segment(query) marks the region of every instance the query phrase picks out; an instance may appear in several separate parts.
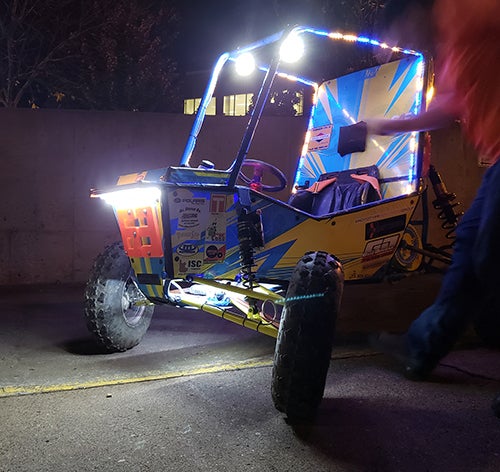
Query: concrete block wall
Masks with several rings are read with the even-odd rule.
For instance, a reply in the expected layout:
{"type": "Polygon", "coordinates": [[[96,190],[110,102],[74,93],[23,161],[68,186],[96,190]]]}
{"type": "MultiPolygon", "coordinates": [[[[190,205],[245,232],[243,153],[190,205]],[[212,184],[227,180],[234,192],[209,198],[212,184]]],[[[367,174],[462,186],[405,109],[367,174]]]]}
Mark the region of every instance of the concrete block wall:
{"type": "MultiPolygon", "coordinates": [[[[94,258],[106,245],[118,239],[119,235],[112,211],[103,201],[89,199],[89,189],[113,184],[119,175],[178,164],[193,120],[192,116],[169,114],[20,109],[16,110],[0,109],[0,155],[2,166],[0,174],[2,197],[0,201],[0,285],[63,283],[78,283],[86,280],[94,258]]],[[[248,120],[246,117],[208,117],[192,160],[194,166],[202,159],[212,160],[220,168],[225,168],[233,160],[248,120]]],[[[251,157],[268,160],[279,166],[291,179],[294,171],[291,161],[287,156],[297,151],[304,134],[304,120],[269,117],[262,128],[268,132],[252,146],[251,157]]]]}
{"type": "MultiPolygon", "coordinates": [[[[461,203],[454,211],[458,212],[467,210],[474,198],[486,169],[479,166],[477,154],[464,138],[458,124],[448,129],[439,130],[431,132],[432,144],[432,153],[431,162],[439,172],[449,192],[455,193],[457,197],[454,203],[461,203]]],[[[429,209],[429,242],[438,247],[448,245],[451,241],[445,238],[446,231],[441,228],[442,221],[437,219],[438,211],[433,208],[432,201],[435,197],[434,193],[430,187],[428,191],[429,209]]]]}
{"type": "MultiPolygon", "coordinates": [[[[0,178],[2,196],[0,203],[0,285],[56,283],[78,283],[86,280],[94,257],[108,244],[120,238],[111,209],[104,202],[89,199],[89,188],[112,185],[118,176],[127,173],[178,164],[193,120],[192,116],[167,114],[52,110],[14,110],[0,109],[0,152],[2,167],[0,178]]],[[[443,175],[450,190],[456,192],[466,208],[470,203],[485,169],[478,168],[476,157],[460,136],[458,128],[434,133],[433,161],[443,175]]],[[[257,133],[248,157],[266,160],[281,168],[292,182],[297,155],[300,151],[306,124],[302,118],[265,117],[257,133]]],[[[208,159],[216,163],[217,168],[226,168],[236,155],[248,117],[207,117],[191,165],[197,165],[201,159],[208,159]]],[[[438,245],[447,243],[431,207],[430,241],[438,245]]],[[[289,190],[274,195],[286,200],[289,190]]]]}

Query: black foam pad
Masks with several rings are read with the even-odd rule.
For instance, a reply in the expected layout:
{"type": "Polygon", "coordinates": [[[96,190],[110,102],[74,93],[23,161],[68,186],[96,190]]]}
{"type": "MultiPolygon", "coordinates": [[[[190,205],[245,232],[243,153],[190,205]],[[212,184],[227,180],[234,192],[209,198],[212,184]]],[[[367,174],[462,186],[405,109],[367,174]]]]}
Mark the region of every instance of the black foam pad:
{"type": "Polygon", "coordinates": [[[338,153],[342,156],[356,152],[364,152],[366,148],[367,130],[367,126],[366,122],[361,121],[352,125],[340,127],[339,131],[338,148],[338,153]]]}

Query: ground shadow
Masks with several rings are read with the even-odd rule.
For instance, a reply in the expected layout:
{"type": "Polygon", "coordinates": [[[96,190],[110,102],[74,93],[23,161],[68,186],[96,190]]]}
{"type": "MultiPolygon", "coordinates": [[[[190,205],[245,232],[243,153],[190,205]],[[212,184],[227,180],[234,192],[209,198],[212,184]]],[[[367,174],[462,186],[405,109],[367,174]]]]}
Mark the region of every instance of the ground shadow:
{"type": "Polygon", "coordinates": [[[491,427],[483,427],[483,415],[489,422],[498,421],[489,410],[489,406],[485,405],[482,415],[464,404],[464,415],[456,411],[446,411],[444,403],[442,410],[394,405],[386,399],[371,400],[367,398],[331,398],[323,401],[318,418],[312,425],[293,425],[294,431],[298,438],[313,448],[337,461],[353,465],[349,470],[370,471],[425,471],[444,470],[458,472],[469,472],[473,470],[490,471],[498,470],[496,461],[500,450],[500,426],[495,437],[491,437],[491,427]]]}
{"type": "Polygon", "coordinates": [[[86,356],[98,355],[109,354],[110,352],[102,346],[97,343],[93,338],[89,337],[85,338],[71,340],[61,344],[60,347],[67,352],[71,354],[86,356]]]}

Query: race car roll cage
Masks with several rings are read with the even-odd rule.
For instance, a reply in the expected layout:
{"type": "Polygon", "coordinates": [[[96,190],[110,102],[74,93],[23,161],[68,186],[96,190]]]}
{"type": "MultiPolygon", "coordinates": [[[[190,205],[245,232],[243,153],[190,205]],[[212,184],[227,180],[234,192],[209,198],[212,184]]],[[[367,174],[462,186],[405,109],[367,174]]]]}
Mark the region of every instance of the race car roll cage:
{"type": "MultiPolygon", "coordinates": [[[[258,64],[257,68],[265,73],[255,104],[253,108],[237,154],[231,165],[226,171],[231,173],[226,185],[230,188],[234,188],[244,162],[246,158],[269,95],[274,79],[278,76],[301,83],[312,88],[316,94],[320,84],[308,78],[292,75],[280,70],[280,50],[286,41],[304,35],[310,35],[338,40],[386,49],[396,53],[424,58],[423,53],[413,50],[396,46],[390,46],[378,40],[352,34],[344,34],[340,32],[330,32],[305,26],[294,26],[235,50],[221,54],[216,62],[199,106],[180,161],[180,167],[189,167],[191,157],[195,148],[198,135],[202,127],[208,107],[213,96],[220,74],[227,62],[234,62],[243,55],[270,45],[279,45],[275,49],[268,64],[258,64]]],[[[421,166],[417,166],[416,180],[420,179],[421,166]]],[[[423,103],[415,105],[425,109],[425,96],[421,96],[423,103]]],[[[424,82],[428,81],[430,77],[424,77],[424,82]]],[[[313,99],[312,109],[315,105],[315,100],[313,99]]],[[[307,147],[307,138],[303,149],[307,147]]],[[[419,146],[419,151],[423,146],[419,146]]]]}

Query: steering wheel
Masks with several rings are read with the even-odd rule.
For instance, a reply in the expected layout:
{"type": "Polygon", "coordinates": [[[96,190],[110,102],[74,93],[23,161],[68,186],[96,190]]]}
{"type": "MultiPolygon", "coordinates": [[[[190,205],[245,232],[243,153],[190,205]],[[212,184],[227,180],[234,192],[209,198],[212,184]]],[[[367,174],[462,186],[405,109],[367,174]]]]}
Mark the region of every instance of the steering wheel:
{"type": "Polygon", "coordinates": [[[287,184],[287,180],[283,172],[273,165],[263,161],[252,159],[245,159],[241,167],[238,177],[246,184],[257,190],[263,190],[269,192],[277,192],[285,188],[287,184]],[[276,186],[267,185],[262,183],[262,179],[264,172],[269,172],[275,176],[279,182],[276,186]],[[247,177],[243,172],[243,167],[253,167],[253,177],[251,178],[247,177]]]}

